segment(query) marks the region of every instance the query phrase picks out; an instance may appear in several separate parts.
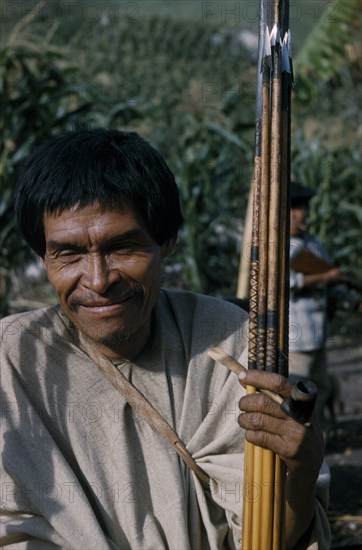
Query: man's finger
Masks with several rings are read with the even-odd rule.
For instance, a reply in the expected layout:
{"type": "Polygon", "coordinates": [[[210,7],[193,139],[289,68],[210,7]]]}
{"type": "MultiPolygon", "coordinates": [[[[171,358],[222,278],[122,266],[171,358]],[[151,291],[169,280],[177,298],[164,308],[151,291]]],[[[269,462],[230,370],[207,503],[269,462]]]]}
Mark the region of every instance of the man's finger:
{"type": "Polygon", "coordinates": [[[255,387],[258,389],[268,390],[283,397],[289,397],[291,392],[292,384],[288,380],[288,379],[279,374],[267,372],[259,370],[249,370],[240,372],[239,377],[241,385],[247,385],[255,387]]]}
{"type": "Polygon", "coordinates": [[[246,412],[259,412],[281,419],[285,419],[289,418],[282,410],[280,404],[277,403],[264,394],[260,393],[256,393],[252,394],[248,394],[242,397],[239,402],[239,407],[241,411],[246,412]]]}

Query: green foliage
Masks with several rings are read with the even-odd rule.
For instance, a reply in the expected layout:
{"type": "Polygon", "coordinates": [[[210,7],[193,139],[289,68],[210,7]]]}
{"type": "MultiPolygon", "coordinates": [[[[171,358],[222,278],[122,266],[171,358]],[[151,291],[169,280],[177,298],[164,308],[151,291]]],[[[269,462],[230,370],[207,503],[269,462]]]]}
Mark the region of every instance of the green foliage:
{"type": "Polygon", "coordinates": [[[348,63],[346,46],[350,43],[353,36],[361,31],[360,20],[360,0],[338,0],[329,4],[317,23],[307,37],[297,55],[294,61],[294,68],[296,76],[296,87],[299,101],[306,102],[311,100],[315,91],[315,82],[326,83],[338,77],[342,70],[348,63]]]}
{"type": "Polygon", "coordinates": [[[235,283],[239,260],[239,251],[242,228],[241,219],[246,208],[251,168],[251,149],[233,133],[212,123],[195,121],[189,114],[187,118],[187,126],[179,137],[172,164],[180,190],[183,211],[186,222],[184,229],[181,233],[177,254],[171,258],[171,262],[178,261],[178,265],[184,265],[180,278],[183,285],[196,291],[224,295],[235,294],[235,283]]]}
{"type": "Polygon", "coordinates": [[[362,217],[360,176],[361,158],[359,125],[361,88],[360,70],[361,62],[361,45],[360,40],[361,20],[358,0],[339,0],[330,3],[306,39],[294,62],[296,78],[294,111],[295,115],[294,128],[292,170],[299,181],[315,189],[317,194],[311,202],[310,222],[311,230],[326,246],[333,261],[342,268],[345,273],[359,281],[362,273],[361,227],[362,217]]]}
{"type": "MultiPolygon", "coordinates": [[[[35,146],[57,131],[87,122],[95,125],[137,131],[151,141],[167,159],[179,184],[183,211],[186,222],[175,253],[166,264],[166,284],[185,287],[212,294],[231,295],[235,293],[241,236],[252,169],[256,73],[255,64],[240,46],[237,50],[223,39],[224,25],[213,21],[204,24],[198,16],[193,19],[156,16],[112,17],[120,3],[110,1],[98,4],[103,9],[101,18],[82,18],[81,11],[72,10],[72,17],[59,17],[52,24],[38,16],[25,27],[20,25],[22,41],[7,44],[0,52],[0,70],[3,104],[1,163],[4,185],[0,213],[4,257],[2,267],[3,296],[8,293],[11,269],[24,262],[27,252],[16,231],[11,205],[11,196],[19,163],[35,146]],[[33,37],[45,35],[40,44],[34,44],[33,37]]],[[[353,276],[359,277],[361,267],[359,195],[357,181],[360,159],[358,148],[358,87],[355,78],[345,79],[345,68],[341,62],[346,35],[342,21],[350,21],[351,11],[343,0],[337,20],[330,25],[326,24],[335,13],[322,16],[296,63],[296,101],[293,107],[293,171],[300,181],[317,189],[317,196],[312,205],[311,220],[313,232],[325,242],[333,258],[353,276]],[[331,31],[341,37],[336,40],[336,57],[329,45],[331,31]],[[316,43],[323,54],[323,63],[314,57],[316,43]]],[[[340,9],[339,2],[332,2],[332,8],[340,9]]]]}
{"type": "Polygon", "coordinates": [[[304,135],[300,132],[296,136],[293,160],[293,169],[295,177],[302,183],[316,190],[316,196],[311,200],[310,221],[310,231],[323,242],[334,262],[342,268],[345,273],[356,280],[360,280],[362,272],[362,250],[361,237],[362,215],[362,192],[360,181],[361,151],[357,140],[351,148],[332,151],[326,148],[318,138],[307,144],[304,135]]]}
{"type": "Polygon", "coordinates": [[[0,276],[0,314],[6,313],[11,285],[12,271],[30,258],[31,254],[18,232],[14,218],[12,196],[17,171],[21,163],[34,147],[58,131],[72,127],[76,122],[83,121],[90,108],[90,102],[80,101],[79,95],[70,82],[75,69],[68,63],[64,64],[63,56],[51,48],[43,48],[32,43],[19,45],[8,45],[0,50],[0,86],[2,98],[0,131],[2,138],[0,146],[0,171],[2,183],[2,195],[0,203],[0,225],[2,258],[0,276]]]}

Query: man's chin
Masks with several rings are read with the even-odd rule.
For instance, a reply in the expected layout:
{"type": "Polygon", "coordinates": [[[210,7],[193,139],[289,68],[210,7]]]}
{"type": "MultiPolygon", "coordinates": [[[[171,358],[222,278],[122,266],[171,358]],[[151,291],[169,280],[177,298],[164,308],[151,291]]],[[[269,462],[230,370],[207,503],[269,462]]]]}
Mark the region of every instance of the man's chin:
{"type": "Polygon", "coordinates": [[[124,323],[117,319],[108,320],[104,322],[83,323],[79,318],[71,322],[81,340],[84,338],[97,347],[105,354],[110,356],[121,356],[131,358],[137,356],[144,346],[149,336],[150,330],[150,322],[148,319],[144,324],[136,323],[124,323]]]}
{"type": "Polygon", "coordinates": [[[130,341],[132,334],[128,331],[118,331],[120,330],[112,332],[103,334],[99,331],[87,331],[86,336],[96,344],[114,349],[130,341]]]}

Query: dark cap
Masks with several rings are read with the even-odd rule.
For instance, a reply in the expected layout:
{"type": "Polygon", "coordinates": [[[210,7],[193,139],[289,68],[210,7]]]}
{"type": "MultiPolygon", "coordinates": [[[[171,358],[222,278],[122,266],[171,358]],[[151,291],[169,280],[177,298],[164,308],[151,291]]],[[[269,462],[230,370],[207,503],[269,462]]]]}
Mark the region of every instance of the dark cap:
{"type": "Polygon", "coordinates": [[[310,200],[315,194],[315,191],[308,187],[293,181],[291,181],[290,186],[290,197],[292,201],[306,202],[310,200]]]}

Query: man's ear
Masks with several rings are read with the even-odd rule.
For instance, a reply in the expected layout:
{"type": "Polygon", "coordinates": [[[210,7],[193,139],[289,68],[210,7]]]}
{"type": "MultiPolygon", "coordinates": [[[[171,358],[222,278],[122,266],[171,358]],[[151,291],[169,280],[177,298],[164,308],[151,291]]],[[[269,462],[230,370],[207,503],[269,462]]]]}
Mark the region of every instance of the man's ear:
{"type": "Polygon", "coordinates": [[[161,257],[164,258],[169,256],[173,251],[175,247],[176,243],[176,237],[175,239],[171,239],[164,242],[161,246],[161,257]]]}

